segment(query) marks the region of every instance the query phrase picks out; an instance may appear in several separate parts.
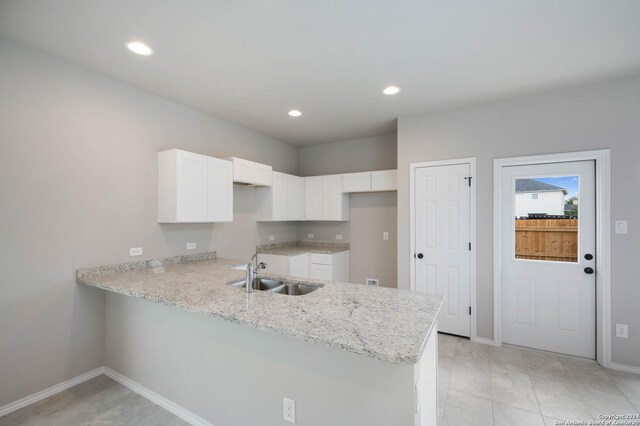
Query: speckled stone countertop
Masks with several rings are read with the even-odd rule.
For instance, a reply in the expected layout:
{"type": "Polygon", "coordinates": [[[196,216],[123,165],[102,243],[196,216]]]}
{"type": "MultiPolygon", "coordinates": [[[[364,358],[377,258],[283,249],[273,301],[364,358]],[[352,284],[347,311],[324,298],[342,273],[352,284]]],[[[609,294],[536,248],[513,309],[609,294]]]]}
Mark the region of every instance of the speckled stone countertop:
{"type": "Polygon", "coordinates": [[[302,240],[298,241],[257,246],[256,249],[257,253],[278,255],[293,256],[305,253],[332,254],[349,250],[350,246],[349,243],[343,243],[308,240],[302,240]]]}
{"type": "MultiPolygon", "coordinates": [[[[236,268],[242,261],[216,258],[214,254],[202,254],[191,257],[187,256],[80,270],[76,273],[78,283],[134,297],[153,301],[189,311],[220,318],[258,329],[333,347],[380,360],[403,365],[419,362],[424,343],[433,331],[433,326],[443,300],[441,296],[357,284],[332,282],[309,279],[299,280],[287,277],[283,280],[319,284],[323,287],[302,297],[257,291],[247,295],[243,288],[227,284],[244,279],[244,271],[236,268]]],[[[263,277],[279,278],[272,274],[264,274],[263,277]]]]}

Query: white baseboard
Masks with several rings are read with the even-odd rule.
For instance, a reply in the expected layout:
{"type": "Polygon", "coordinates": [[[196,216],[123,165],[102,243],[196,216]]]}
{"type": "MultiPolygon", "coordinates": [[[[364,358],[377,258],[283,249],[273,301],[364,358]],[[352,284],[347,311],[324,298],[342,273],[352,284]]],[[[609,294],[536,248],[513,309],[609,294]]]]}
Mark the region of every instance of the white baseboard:
{"type": "Polygon", "coordinates": [[[104,367],[104,374],[136,393],[144,397],[192,425],[197,426],[213,426],[211,423],[200,417],[183,407],[156,393],[140,384],[117,372],[107,367],[104,367]]]}
{"type": "Polygon", "coordinates": [[[640,366],[636,366],[620,363],[614,362],[610,362],[608,366],[608,368],[616,370],[628,372],[638,374],[640,374],[640,366]]]}
{"type": "Polygon", "coordinates": [[[87,372],[68,380],[43,390],[18,400],[8,404],[0,408],[0,417],[1,417],[56,394],[100,375],[104,373],[104,367],[99,367],[97,369],[87,372]]]}
{"type": "Polygon", "coordinates": [[[479,337],[476,336],[471,339],[471,341],[478,343],[484,344],[492,346],[500,346],[496,344],[494,340],[485,338],[479,337]]]}

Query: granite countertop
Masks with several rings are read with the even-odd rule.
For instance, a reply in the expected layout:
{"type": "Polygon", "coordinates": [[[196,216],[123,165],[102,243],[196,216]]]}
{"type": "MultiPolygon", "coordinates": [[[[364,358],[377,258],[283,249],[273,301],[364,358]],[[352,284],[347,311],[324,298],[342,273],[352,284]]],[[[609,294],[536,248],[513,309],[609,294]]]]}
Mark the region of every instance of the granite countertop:
{"type": "MultiPolygon", "coordinates": [[[[341,283],[309,279],[300,280],[289,277],[283,280],[321,284],[322,288],[302,296],[293,296],[257,291],[247,295],[243,288],[227,284],[244,279],[245,271],[237,268],[244,263],[237,260],[216,258],[214,253],[186,256],[78,270],[76,278],[78,283],[134,297],[153,301],[189,311],[220,318],[258,329],[333,347],[357,354],[401,365],[414,364],[419,361],[424,343],[432,332],[434,323],[443,300],[442,296],[378,287],[370,287],[359,284],[341,283]]],[[[264,277],[279,278],[272,274],[260,274],[264,277]]]]}
{"type": "Polygon", "coordinates": [[[293,256],[306,253],[331,254],[342,252],[350,249],[349,243],[343,243],[308,240],[302,240],[298,241],[257,246],[256,253],[279,255],[288,256],[293,256]]]}

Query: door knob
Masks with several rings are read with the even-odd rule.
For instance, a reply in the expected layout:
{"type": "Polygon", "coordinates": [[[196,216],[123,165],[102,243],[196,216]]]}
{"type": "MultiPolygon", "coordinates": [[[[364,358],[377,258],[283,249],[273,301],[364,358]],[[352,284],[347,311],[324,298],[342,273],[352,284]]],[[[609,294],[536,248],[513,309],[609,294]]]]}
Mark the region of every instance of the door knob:
{"type": "Polygon", "coordinates": [[[418,253],[417,256],[418,259],[421,259],[425,256],[421,253],[418,253]]]}
{"type": "Polygon", "coordinates": [[[584,258],[587,260],[591,260],[593,259],[593,255],[589,253],[588,253],[584,255],[584,258]]]}
{"type": "Polygon", "coordinates": [[[590,267],[586,267],[584,270],[585,273],[588,274],[592,274],[594,273],[594,269],[590,267]]]}

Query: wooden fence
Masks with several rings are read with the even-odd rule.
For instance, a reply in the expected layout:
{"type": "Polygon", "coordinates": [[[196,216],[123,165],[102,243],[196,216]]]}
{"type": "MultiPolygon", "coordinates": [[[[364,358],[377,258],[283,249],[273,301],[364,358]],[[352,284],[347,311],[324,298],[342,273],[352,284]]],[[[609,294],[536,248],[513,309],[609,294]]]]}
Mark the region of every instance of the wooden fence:
{"type": "Polygon", "coordinates": [[[578,232],[578,219],[524,219],[515,221],[515,237],[516,245],[515,250],[516,258],[553,261],[576,262],[577,260],[578,244],[577,240],[578,232]]]}

